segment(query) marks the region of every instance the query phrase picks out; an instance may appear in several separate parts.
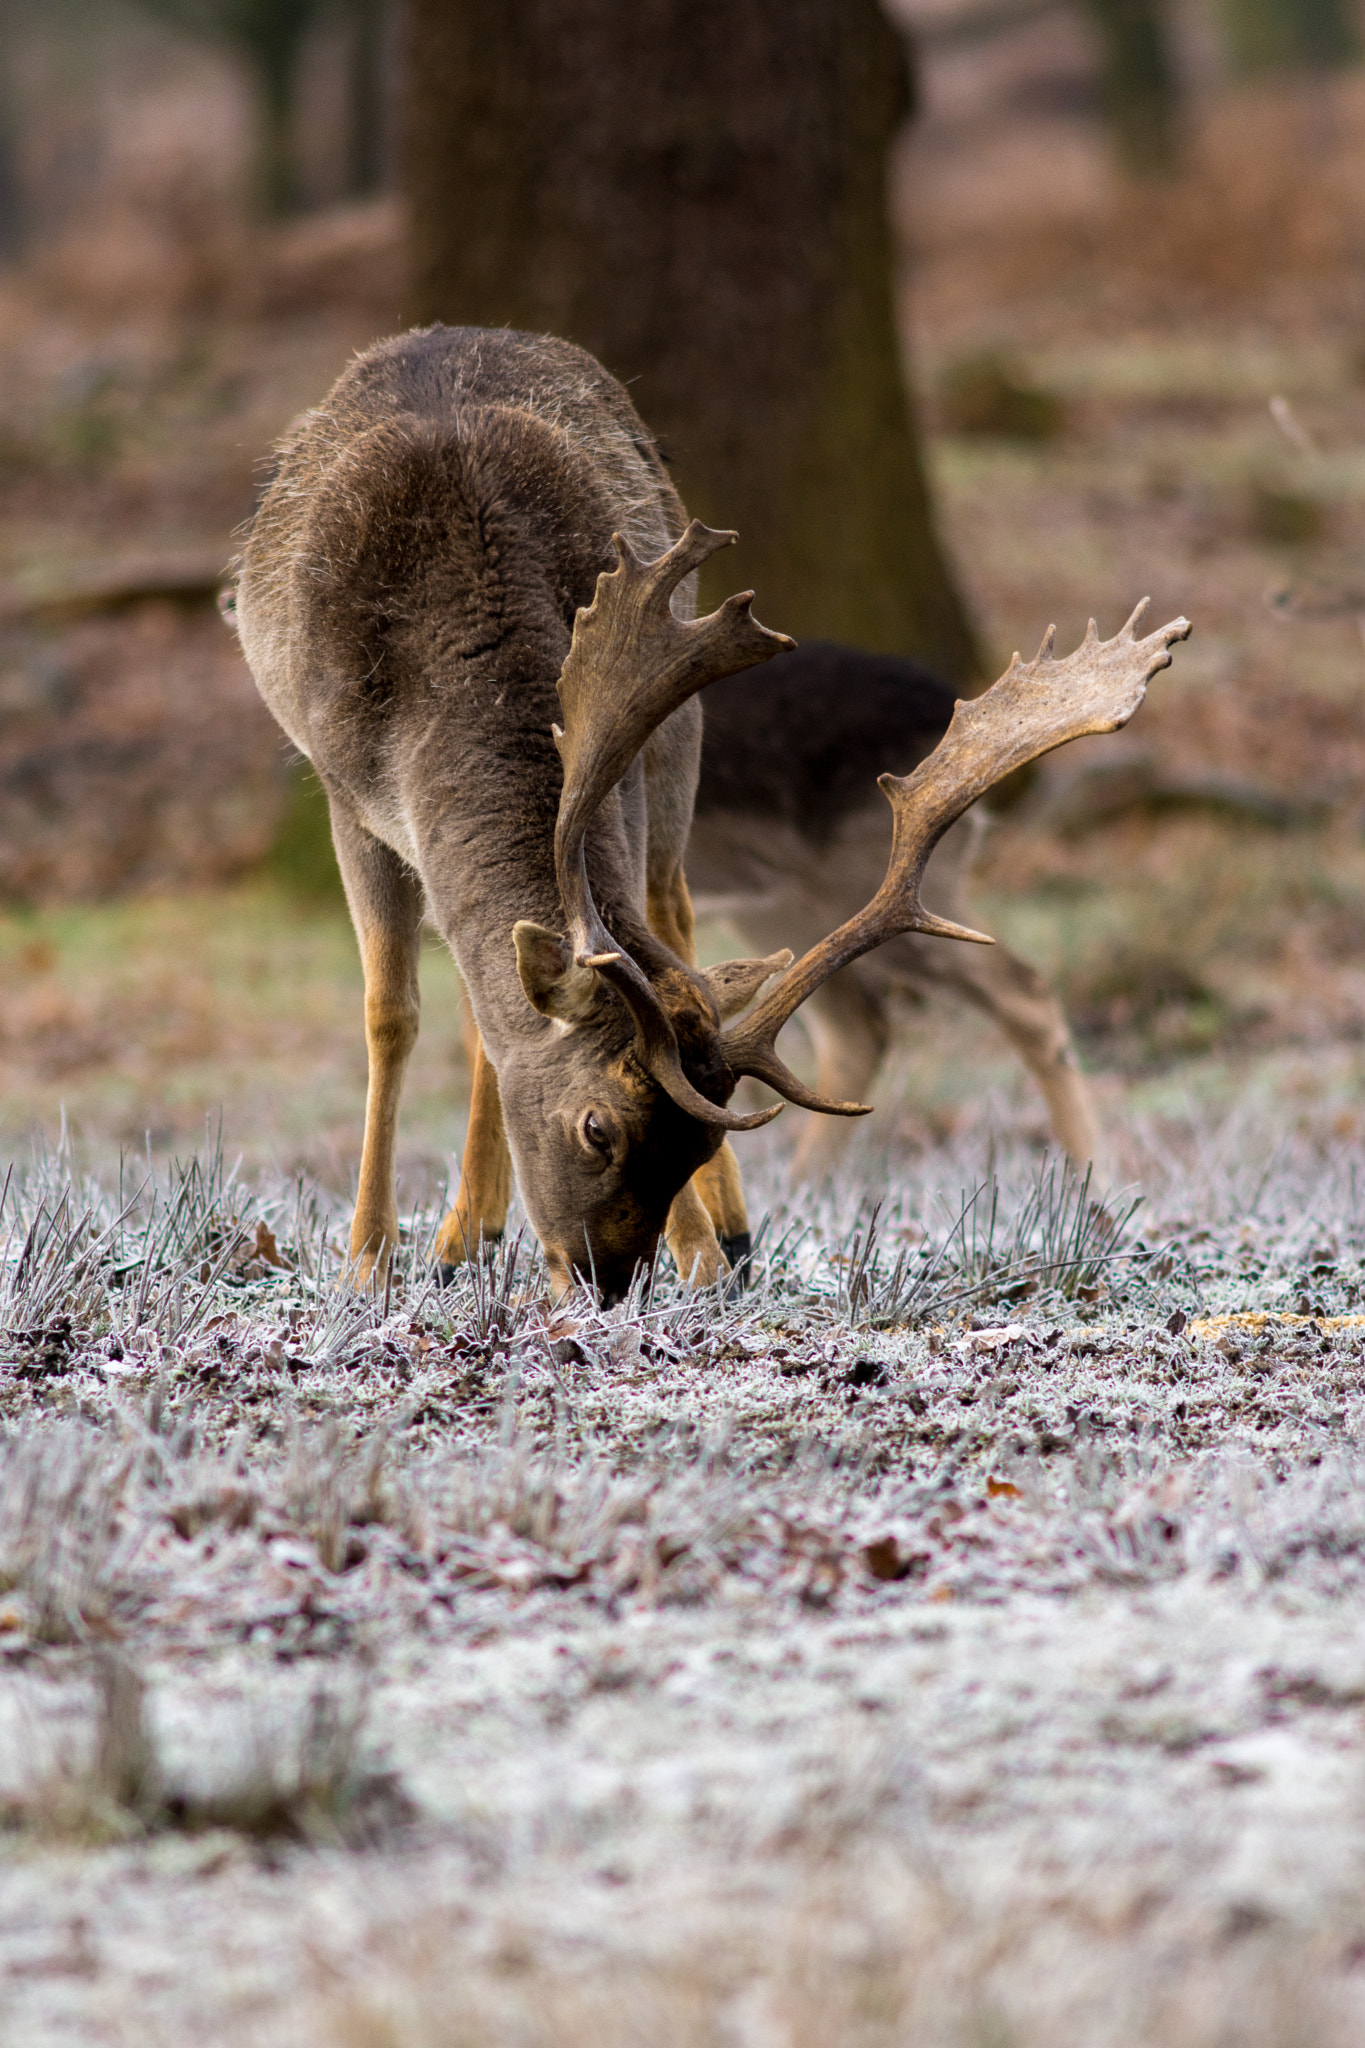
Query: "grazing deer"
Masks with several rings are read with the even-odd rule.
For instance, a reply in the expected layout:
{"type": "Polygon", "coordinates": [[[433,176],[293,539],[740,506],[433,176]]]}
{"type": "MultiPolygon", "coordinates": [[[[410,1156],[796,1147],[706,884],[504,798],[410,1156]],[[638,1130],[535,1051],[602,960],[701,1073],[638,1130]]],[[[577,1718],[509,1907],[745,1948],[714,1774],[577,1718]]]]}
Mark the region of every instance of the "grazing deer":
{"type": "MultiPolygon", "coordinates": [[[[888,761],[904,773],[930,755],[949,727],[955,704],[952,691],[915,662],[831,643],[805,642],[750,677],[717,681],[705,693],[702,767],[685,866],[697,911],[728,917],[758,951],[783,942],[802,948],[854,913],[872,895],[884,870],[888,820],[872,780],[888,761]]],[[[809,998],[801,1014],[816,1051],[819,1094],[863,1099],[872,1088],[890,1039],[889,1000],[897,992],[920,998],[936,989],[958,997],[991,1017],[1021,1057],[1043,1094],[1056,1140],[1080,1167],[1097,1160],[1098,1123],[1060,1002],[1039,973],[1006,947],[943,946],[909,933],[842,969],[809,998]]],[[[979,830],[977,814],[948,829],[926,875],[928,892],[941,910],[961,919],[979,830]]],[[[809,1117],[799,1143],[795,1165],[801,1177],[816,1178],[835,1164],[850,1128],[846,1119],[809,1117]]]]}
{"type": "Polygon", "coordinates": [[[1058,663],[1047,640],[1035,664],[1016,663],[987,696],[959,707],[939,749],[908,778],[881,778],[895,815],[892,865],[871,903],[792,966],[789,952],[697,970],[683,860],[700,760],[700,689],[792,645],[752,620],[748,593],[694,618],[694,571],[733,538],[687,519],[625,391],[590,357],[564,342],[509,332],[434,327],[382,343],[360,356],[286,438],[239,563],[234,609],[243,647],[266,703],[321,777],[364,967],[369,1093],[351,1254],[360,1283],[382,1271],[398,1236],[393,1179],[394,1126],[404,1067],[418,1032],[418,938],[425,914],[453,947],[479,1035],[461,1189],[435,1248],[442,1266],[471,1257],[505,1225],[512,1169],[559,1295],[581,1279],[615,1300],[664,1236],[683,1275],[706,1285],[727,1270],[717,1235],[744,1240],[742,1190],[724,1135],[767,1123],[782,1103],[743,1116],[726,1106],[741,1076],[754,1075],[791,1101],[840,1116],[867,1113],[856,1101],[824,1101],[787,1070],[773,1048],[779,1028],[833,973],[906,930],[978,938],[922,908],[918,884],[929,853],[950,824],[1000,777],[1069,737],[1123,725],[1187,628],[1182,619],[1139,642],[1133,626],[1058,663]]]}

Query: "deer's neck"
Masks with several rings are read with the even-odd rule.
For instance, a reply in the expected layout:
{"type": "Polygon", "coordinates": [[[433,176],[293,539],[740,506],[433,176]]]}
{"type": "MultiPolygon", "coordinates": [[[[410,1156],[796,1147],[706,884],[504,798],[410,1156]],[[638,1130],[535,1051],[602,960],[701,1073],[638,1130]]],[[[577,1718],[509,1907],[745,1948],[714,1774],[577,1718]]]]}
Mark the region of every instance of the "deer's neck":
{"type": "MultiPolygon", "coordinates": [[[[432,696],[429,716],[410,724],[392,758],[394,772],[387,779],[426,890],[429,912],[453,950],[493,1065],[544,1030],[518,979],[512,931],[519,918],[559,931],[566,929],[554,868],[554,833],[562,777],[549,728],[559,709],[552,683],[532,683],[494,674],[459,674],[432,696]]],[[[633,953],[653,950],[644,911],[645,812],[642,774],[637,765],[607,807],[588,844],[588,865],[595,896],[612,936],[633,953]]]]}

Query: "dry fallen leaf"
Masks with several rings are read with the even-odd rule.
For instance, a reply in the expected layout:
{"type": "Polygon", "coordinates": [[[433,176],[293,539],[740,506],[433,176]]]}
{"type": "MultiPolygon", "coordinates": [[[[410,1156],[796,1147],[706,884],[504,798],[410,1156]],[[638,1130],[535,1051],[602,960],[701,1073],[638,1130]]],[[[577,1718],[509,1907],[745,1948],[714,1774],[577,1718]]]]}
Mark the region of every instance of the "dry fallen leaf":
{"type": "Polygon", "coordinates": [[[256,1256],[267,1264],[281,1270],[291,1270],[289,1263],[280,1253],[274,1233],[262,1219],[256,1225],[254,1249],[256,1256]]]}

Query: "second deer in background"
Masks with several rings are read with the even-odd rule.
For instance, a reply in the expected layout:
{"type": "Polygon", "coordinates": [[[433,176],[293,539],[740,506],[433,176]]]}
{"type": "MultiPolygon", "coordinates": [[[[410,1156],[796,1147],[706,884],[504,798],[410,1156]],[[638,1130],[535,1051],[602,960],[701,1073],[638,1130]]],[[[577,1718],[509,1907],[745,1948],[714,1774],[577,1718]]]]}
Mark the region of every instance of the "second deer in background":
{"type": "MultiPolygon", "coordinates": [[[[930,754],[949,727],[954,692],[915,662],[828,642],[806,642],[757,671],[711,684],[705,692],[702,770],[685,869],[698,913],[728,916],[757,952],[788,944],[800,952],[868,902],[885,871],[889,822],[875,776],[890,763],[902,775],[930,754]]],[[[820,1095],[866,1100],[890,1043],[892,997],[941,991],[990,1016],[1016,1051],[1043,1094],[1055,1140],[1080,1167],[1097,1160],[1099,1125],[1061,1003],[1043,976],[1007,947],[950,946],[907,933],[838,972],[809,998],[801,1014],[816,1051],[820,1095]]],[[[934,909],[956,922],[969,923],[967,889],[983,826],[974,813],[951,828],[932,855],[925,889],[934,909]]],[[[810,1115],[798,1143],[797,1168],[811,1178],[831,1169],[851,1133],[846,1121],[810,1115]]]]}

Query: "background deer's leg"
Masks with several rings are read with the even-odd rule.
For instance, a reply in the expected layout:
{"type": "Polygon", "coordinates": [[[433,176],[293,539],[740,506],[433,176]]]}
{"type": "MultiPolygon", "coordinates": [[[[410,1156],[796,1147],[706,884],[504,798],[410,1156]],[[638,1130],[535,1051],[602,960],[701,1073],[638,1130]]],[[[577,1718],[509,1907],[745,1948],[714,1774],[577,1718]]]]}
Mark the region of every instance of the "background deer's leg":
{"type": "MultiPolygon", "coordinates": [[[[1015,1049],[1042,1092],[1056,1140],[1078,1167],[1101,1164],[1101,1136],[1091,1093],[1081,1071],[1067,1019],[1057,994],[1034,968],[1001,943],[986,947],[912,937],[887,949],[914,959],[916,982],[952,991],[992,1018],[1015,1049]]],[[[931,859],[926,884],[934,908],[957,922],[973,922],[967,898],[971,871],[985,836],[988,821],[970,814],[947,833],[931,859]]]]}
{"type": "MultiPolygon", "coordinates": [[[[728,1267],[737,1267],[751,1252],[751,1240],[738,1163],[727,1138],[714,1158],[696,1173],[671,1205],[664,1238],[683,1278],[695,1272],[695,1285],[711,1285],[728,1267]]],[[[647,897],[648,925],[687,964],[696,965],[694,913],[682,868],[676,865],[666,876],[650,879],[647,897]]]]}
{"type": "MultiPolygon", "coordinates": [[[[816,1090],[828,1098],[867,1102],[887,1048],[889,1029],[885,1005],[877,989],[859,977],[856,965],[834,975],[806,1002],[801,1012],[817,1056],[816,1090]]],[[[816,1180],[831,1172],[840,1157],[855,1127],[850,1119],[806,1112],[793,1166],[798,1178],[816,1180]]]]}
{"type": "Polygon", "coordinates": [[[391,1253],[399,1240],[393,1168],[396,1124],[404,1072],[419,1031],[418,949],[423,903],[421,885],[399,856],[371,835],[338,798],[330,799],[334,843],[363,962],[368,1078],[365,1126],[357,1200],[349,1244],[355,1284],[361,1287],[386,1273],[391,1253]]]}
{"type": "Polygon", "coordinates": [[[465,1047],[471,1078],[471,1106],[456,1203],[442,1223],[435,1247],[435,1260],[445,1281],[458,1265],[478,1256],[480,1244],[495,1243],[503,1234],[511,1195],[512,1165],[504,1128],[496,1073],[486,1054],[471,1010],[465,1009],[465,1047]]]}
{"type": "Polygon", "coordinates": [[[1044,1097],[1055,1139],[1079,1168],[1100,1163],[1101,1139],[1093,1098],[1080,1066],[1065,1013],[1056,994],[1036,970],[999,942],[993,948],[941,945],[939,951],[956,957],[935,963],[933,984],[953,991],[992,1018],[1018,1053],[1044,1097]]]}

